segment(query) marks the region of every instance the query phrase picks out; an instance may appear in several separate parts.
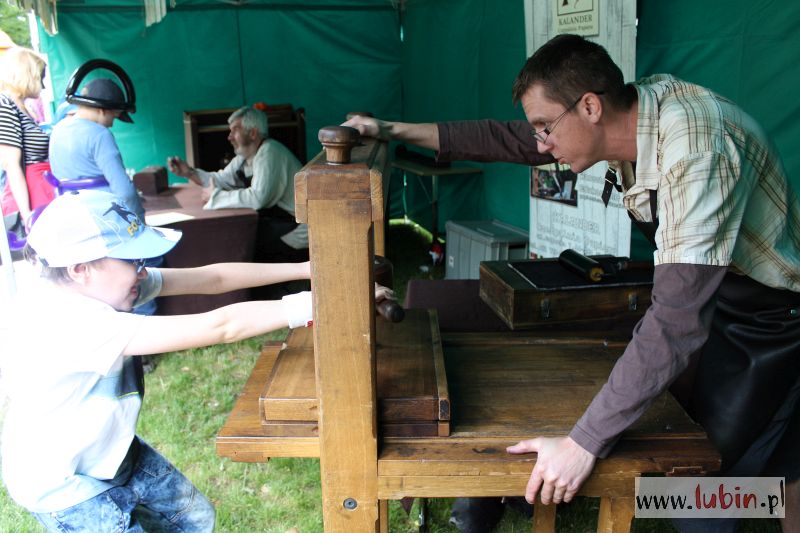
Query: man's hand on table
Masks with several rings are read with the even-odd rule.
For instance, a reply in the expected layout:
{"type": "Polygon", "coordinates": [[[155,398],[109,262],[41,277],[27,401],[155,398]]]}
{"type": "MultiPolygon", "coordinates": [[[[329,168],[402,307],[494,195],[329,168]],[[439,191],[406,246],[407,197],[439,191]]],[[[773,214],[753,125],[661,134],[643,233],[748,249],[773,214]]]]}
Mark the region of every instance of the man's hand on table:
{"type": "Polygon", "coordinates": [[[534,503],[538,492],[543,504],[570,502],[581,486],[591,473],[596,460],[595,456],[588,452],[569,437],[561,438],[548,438],[540,437],[523,441],[507,448],[507,452],[514,454],[521,454],[534,452],[539,453],[525,492],[525,498],[530,503],[534,503]]]}

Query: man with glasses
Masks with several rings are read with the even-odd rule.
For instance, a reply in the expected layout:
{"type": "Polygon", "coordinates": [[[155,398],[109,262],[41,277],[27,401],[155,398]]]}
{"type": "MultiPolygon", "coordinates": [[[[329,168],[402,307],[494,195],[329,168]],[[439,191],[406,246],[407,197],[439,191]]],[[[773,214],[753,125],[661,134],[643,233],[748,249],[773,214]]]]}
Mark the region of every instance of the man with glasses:
{"type": "MultiPolygon", "coordinates": [[[[569,502],[592,471],[596,457],[606,457],[624,430],[639,418],[656,397],[680,378],[690,393],[680,398],[692,416],[700,422],[722,455],[724,476],[781,476],[787,480],[785,531],[798,529],[800,457],[795,451],[800,438],[800,265],[800,204],[786,177],[779,157],[759,126],[735,104],[705,88],[663,74],[625,85],[621,72],[601,46],[574,35],[561,35],[548,42],[527,61],[513,86],[513,101],[521,101],[528,122],[476,122],[414,125],[355,119],[347,123],[369,134],[413,142],[439,151],[440,158],[506,161],[535,165],[555,160],[580,173],[601,160],[610,163],[604,202],[617,189],[634,222],[656,246],[652,305],[633,332],[632,339],[608,380],[567,437],[529,439],[509,448],[509,453],[539,453],[525,495],[531,503],[539,493],[542,503],[569,502]]],[[[674,521],[684,531],[734,531],[734,518],[709,521],[674,521]]]]}

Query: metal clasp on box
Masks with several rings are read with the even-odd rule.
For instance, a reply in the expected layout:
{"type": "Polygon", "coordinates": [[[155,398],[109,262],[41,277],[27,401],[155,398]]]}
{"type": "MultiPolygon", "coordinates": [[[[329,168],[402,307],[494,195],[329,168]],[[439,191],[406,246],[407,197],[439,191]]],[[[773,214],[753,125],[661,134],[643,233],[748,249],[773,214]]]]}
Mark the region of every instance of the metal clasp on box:
{"type": "Polygon", "coordinates": [[[545,298],[541,300],[540,305],[541,318],[546,319],[550,318],[550,306],[549,299],[545,298]]]}
{"type": "Polygon", "coordinates": [[[629,293],[628,296],[628,305],[629,311],[636,311],[638,306],[638,295],[635,293],[629,293]]]}

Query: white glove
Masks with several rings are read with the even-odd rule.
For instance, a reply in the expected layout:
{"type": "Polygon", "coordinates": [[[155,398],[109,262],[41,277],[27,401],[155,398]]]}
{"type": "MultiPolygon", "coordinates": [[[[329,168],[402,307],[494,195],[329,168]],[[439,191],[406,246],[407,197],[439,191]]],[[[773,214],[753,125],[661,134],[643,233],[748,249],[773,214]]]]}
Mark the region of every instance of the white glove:
{"type": "Polygon", "coordinates": [[[312,294],[309,290],[282,297],[284,312],[290,328],[307,327],[313,324],[312,294]]]}

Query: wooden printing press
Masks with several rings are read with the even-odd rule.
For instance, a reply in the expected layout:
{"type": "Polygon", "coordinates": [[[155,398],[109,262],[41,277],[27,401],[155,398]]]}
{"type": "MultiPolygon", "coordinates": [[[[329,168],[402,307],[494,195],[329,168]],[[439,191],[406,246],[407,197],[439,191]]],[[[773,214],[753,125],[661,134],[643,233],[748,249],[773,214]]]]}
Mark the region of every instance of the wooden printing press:
{"type": "MultiPolygon", "coordinates": [[[[626,343],[601,337],[579,338],[583,325],[573,329],[568,338],[535,331],[440,333],[435,311],[408,311],[405,320],[394,324],[376,316],[373,287],[375,250],[383,251],[383,221],[382,174],[387,162],[386,143],[369,139],[359,141],[357,131],[333,126],[319,131],[324,150],[296,175],[296,216],[309,226],[315,325],[292,331],[285,344],[267,344],[217,440],[217,453],[234,461],[263,462],[272,457],[320,457],[324,527],[327,532],[385,532],[388,528],[388,500],[410,497],[522,496],[537,455],[509,455],[504,448],[533,436],[566,436],[609,374],[626,343]]],[[[693,422],[667,392],[623,435],[608,459],[600,459],[579,494],[601,498],[598,531],[628,531],[634,511],[634,479],[641,474],[698,475],[719,468],[719,457],[701,428],[693,422]]],[[[534,505],[533,532],[554,531],[556,506],[534,505]]]]}

